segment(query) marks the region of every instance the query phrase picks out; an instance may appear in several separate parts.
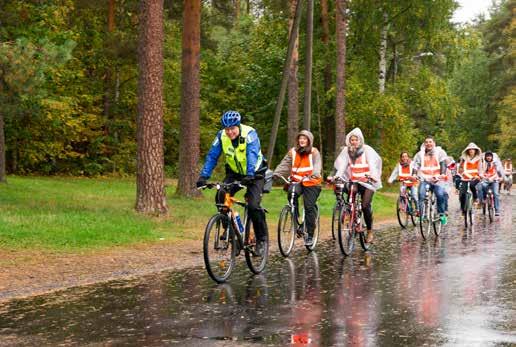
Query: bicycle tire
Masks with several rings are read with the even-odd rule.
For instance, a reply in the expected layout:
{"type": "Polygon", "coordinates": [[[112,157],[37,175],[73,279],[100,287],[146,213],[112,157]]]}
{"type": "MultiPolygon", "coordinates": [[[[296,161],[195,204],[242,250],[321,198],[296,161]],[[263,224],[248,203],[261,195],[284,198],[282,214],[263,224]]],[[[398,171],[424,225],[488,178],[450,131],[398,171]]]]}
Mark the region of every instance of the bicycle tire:
{"type": "Polygon", "coordinates": [[[420,232],[424,240],[428,239],[429,235],[431,220],[430,218],[432,218],[431,213],[431,207],[428,200],[424,199],[426,200],[422,202],[423,209],[422,207],[422,212],[420,218],[419,224],[420,228],[420,232]]]}
{"type": "Polygon", "coordinates": [[[411,199],[409,199],[409,204],[411,205],[411,209],[412,213],[410,214],[410,218],[414,227],[417,225],[416,219],[416,215],[415,214],[417,210],[417,205],[415,201],[411,199]]]}
{"type": "Polygon", "coordinates": [[[362,213],[361,218],[362,233],[361,231],[359,234],[359,238],[361,246],[364,251],[368,251],[370,249],[371,245],[371,243],[368,243],[367,240],[367,232],[363,230],[365,223],[364,218],[362,213]]]}
{"type": "Polygon", "coordinates": [[[492,223],[494,219],[494,214],[493,197],[491,196],[489,196],[487,201],[488,209],[488,214],[490,223],[492,223]]]}
{"type": "Polygon", "coordinates": [[[341,206],[339,211],[338,230],[338,240],[339,246],[342,252],[345,256],[349,256],[352,254],[354,247],[354,243],[355,231],[353,226],[353,222],[351,216],[351,212],[345,206],[341,206]]]}
{"type": "Polygon", "coordinates": [[[338,226],[339,210],[340,210],[338,206],[337,207],[337,203],[333,209],[332,216],[332,226],[331,224],[332,231],[331,229],[332,235],[332,239],[335,240],[336,240],[336,235],[338,231],[338,226]]]}
{"type": "Polygon", "coordinates": [[[265,229],[265,246],[262,254],[258,256],[255,252],[257,244],[257,240],[253,224],[250,218],[248,218],[246,224],[245,228],[246,228],[244,244],[245,256],[246,262],[249,268],[254,274],[258,274],[262,272],[265,268],[267,263],[269,246],[268,228],[265,229]]]}
{"type": "Polygon", "coordinates": [[[408,223],[409,216],[408,211],[408,205],[407,200],[404,196],[399,196],[397,201],[396,208],[398,221],[401,227],[401,228],[405,229],[407,227],[408,223]]]}
{"type": "Polygon", "coordinates": [[[235,266],[236,248],[236,241],[232,225],[227,215],[218,213],[211,217],[206,227],[203,242],[203,250],[205,266],[210,277],[217,283],[224,283],[230,276],[235,266]],[[220,258],[226,258],[229,252],[229,259],[215,259],[215,255],[218,253],[222,255],[223,251],[224,251],[225,256],[220,258]],[[214,254],[212,256],[210,250],[214,250],[214,254]],[[223,271],[217,271],[218,266],[223,271]],[[220,239],[224,237],[226,238],[224,240],[220,239]],[[212,242],[214,247],[212,249],[212,242]],[[223,230],[221,231],[221,226],[223,230]]]}
{"type": "Polygon", "coordinates": [[[468,219],[471,220],[472,220],[471,216],[472,212],[472,203],[470,193],[465,193],[467,194],[465,199],[464,214],[464,218],[465,228],[468,228],[468,224],[471,225],[471,223],[468,223],[468,219]]]}
{"type": "Polygon", "coordinates": [[[280,214],[277,229],[277,236],[279,249],[282,256],[287,257],[289,256],[293,248],[296,235],[295,225],[294,221],[294,217],[292,214],[290,206],[286,205],[283,208],[280,214]]]}
{"type": "Polygon", "coordinates": [[[312,237],[312,243],[313,244],[309,245],[304,244],[308,251],[313,251],[316,247],[319,238],[320,230],[320,218],[319,209],[318,205],[315,205],[316,211],[316,217],[315,228],[314,233],[312,237]]]}

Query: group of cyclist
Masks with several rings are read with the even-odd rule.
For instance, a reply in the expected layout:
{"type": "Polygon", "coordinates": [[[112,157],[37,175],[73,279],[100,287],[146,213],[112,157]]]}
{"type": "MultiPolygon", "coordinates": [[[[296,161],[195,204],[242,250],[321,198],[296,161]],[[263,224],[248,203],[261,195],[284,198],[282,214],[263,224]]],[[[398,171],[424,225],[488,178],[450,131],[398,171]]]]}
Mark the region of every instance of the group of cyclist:
{"type": "MultiPolygon", "coordinates": [[[[412,161],[408,152],[401,152],[399,163],[395,168],[388,181],[392,184],[396,179],[406,182],[405,186],[410,189],[413,199],[417,201],[419,212],[425,195],[426,185],[432,190],[437,200],[437,209],[442,225],[447,223],[449,193],[453,185],[460,193],[461,208],[464,212],[464,187],[469,186],[477,204],[482,201],[489,186],[494,193],[496,215],[500,214],[499,193],[499,182],[503,179],[512,180],[512,165],[509,159],[503,165],[496,153],[489,151],[482,153],[481,149],[472,142],[463,151],[458,164],[438,145],[432,137],[427,136],[412,161]],[[460,184],[464,181],[470,181],[469,185],[460,184]]],[[[264,211],[260,206],[267,168],[267,163],[261,151],[260,141],[255,129],[241,123],[241,115],[235,111],[228,111],[223,114],[221,122],[223,129],[218,132],[209,151],[197,182],[197,188],[205,186],[213,171],[221,154],[224,154],[226,175],[223,183],[238,181],[247,188],[246,197],[249,213],[257,238],[257,252],[263,251],[266,242],[267,228],[264,211]]],[[[373,242],[373,215],[371,204],[375,191],[381,188],[382,160],[376,151],[365,143],[363,134],[359,128],[355,128],[347,134],[344,146],[334,162],[333,174],[327,178],[331,183],[336,176],[349,181],[358,182],[358,192],[361,196],[368,243],[373,242]]],[[[287,189],[296,189],[295,193],[296,197],[303,195],[306,228],[308,236],[305,242],[310,244],[316,225],[316,202],[321,191],[322,177],[322,161],[320,152],[313,146],[314,138],[310,131],[303,130],[298,133],[295,146],[288,151],[274,171],[274,176],[289,176],[290,180],[302,183],[291,186],[287,189]]],[[[216,197],[218,202],[223,202],[226,191],[221,190],[216,197]]],[[[229,193],[233,196],[242,186],[235,186],[229,193]]]]}

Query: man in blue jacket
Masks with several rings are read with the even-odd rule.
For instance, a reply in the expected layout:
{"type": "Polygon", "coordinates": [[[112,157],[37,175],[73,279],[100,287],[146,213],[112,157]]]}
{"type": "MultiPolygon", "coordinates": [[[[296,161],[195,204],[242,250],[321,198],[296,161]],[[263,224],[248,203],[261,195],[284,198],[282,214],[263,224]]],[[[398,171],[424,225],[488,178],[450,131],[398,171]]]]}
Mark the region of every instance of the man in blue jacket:
{"type": "MultiPolygon", "coordinates": [[[[260,141],[256,130],[249,126],[241,124],[241,115],[235,111],[226,111],[220,120],[224,129],[218,132],[207,155],[197,183],[197,187],[205,186],[213,171],[221,154],[224,154],[226,175],[224,182],[229,183],[237,180],[248,187],[245,195],[248,205],[248,212],[257,237],[257,250],[259,254],[263,249],[267,228],[264,211],[260,206],[262,193],[265,181],[264,176],[267,169],[267,164],[261,152],[260,141]]],[[[224,203],[224,191],[217,196],[217,203],[224,203]]],[[[235,186],[229,193],[233,196],[240,188],[235,186]]]]}

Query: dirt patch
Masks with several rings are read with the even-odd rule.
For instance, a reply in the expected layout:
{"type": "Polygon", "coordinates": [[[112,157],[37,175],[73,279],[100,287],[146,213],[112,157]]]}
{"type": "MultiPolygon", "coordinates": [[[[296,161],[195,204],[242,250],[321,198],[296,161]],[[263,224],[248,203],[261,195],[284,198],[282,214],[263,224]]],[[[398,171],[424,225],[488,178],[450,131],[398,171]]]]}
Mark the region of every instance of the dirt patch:
{"type": "MultiPolygon", "coordinates": [[[[8,300],[41,294],[66,288],[149,274],[169,270],[176,270],[199,266],[203,266],[202,240],[182,240],[180,241],[164,241],[160,243],[144,244],[78,253],[55,253],[47,251],[17,250],[0,250],[0,302],[8,300]]],[[[327,240],[331,238],[331,228],[329,219],[321,224],[321,240],[327,240]]],[[[270,230],[271,236],[271,254],[278,254],[275,235],[276,229],[270,230]]],[[[379,222],[374,229],[392,226],[395,220],[379,222]]]]}

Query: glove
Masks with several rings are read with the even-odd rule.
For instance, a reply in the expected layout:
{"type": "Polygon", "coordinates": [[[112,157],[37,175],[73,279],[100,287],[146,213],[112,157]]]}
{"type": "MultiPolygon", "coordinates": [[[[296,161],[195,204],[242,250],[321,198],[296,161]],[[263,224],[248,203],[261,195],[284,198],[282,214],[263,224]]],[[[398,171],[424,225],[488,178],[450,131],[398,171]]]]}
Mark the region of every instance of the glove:
{"type": "Polygon", "coordinates": [[[205,177],[199,177],[199,178],[196,183],[196,187],[199,188],[205,186],[206,186],[207,180],[205,177]]]}
{"type": "Polygon", "coordinates": [[[240,183],[243,185],[247,185],[251,184],[254,180],[254,176],[246,175],[248,176],[246,176],[242,179],[240,183]]]}

